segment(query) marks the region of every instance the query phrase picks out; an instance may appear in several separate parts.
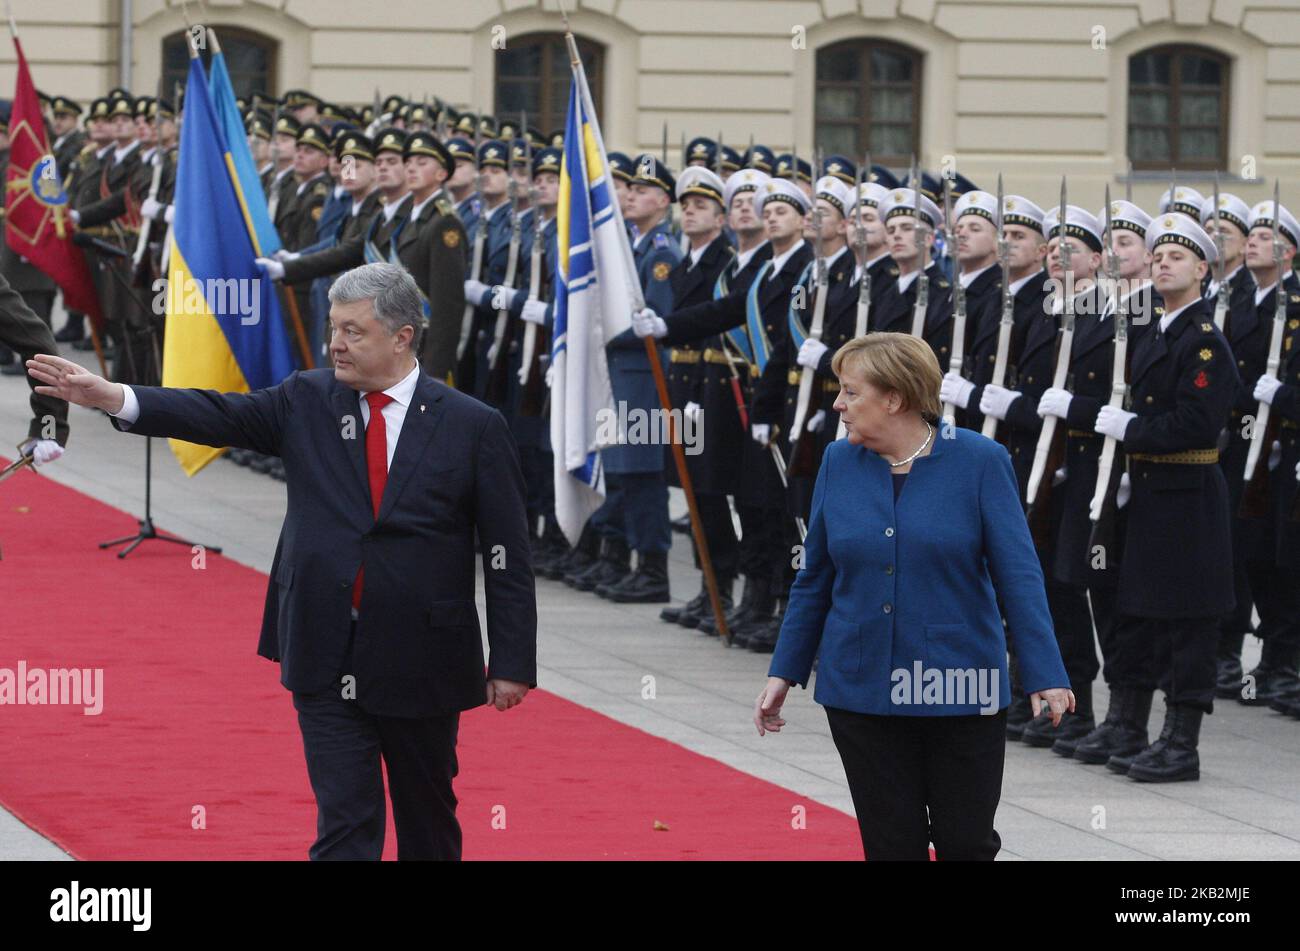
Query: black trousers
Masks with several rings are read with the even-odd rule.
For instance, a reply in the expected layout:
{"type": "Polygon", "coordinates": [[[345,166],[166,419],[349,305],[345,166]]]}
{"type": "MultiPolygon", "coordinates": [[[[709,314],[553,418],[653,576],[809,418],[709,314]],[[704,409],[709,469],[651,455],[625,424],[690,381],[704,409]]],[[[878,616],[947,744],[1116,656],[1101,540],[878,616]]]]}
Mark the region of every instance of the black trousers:
{"type": "Polygon", "coordinates": [[[308,772],[318,809],[317,838],[309,850],[310,860],[381,860],[386,822],[382,761],[386,768],[400,860],[461,860],[462,834],[455,813],[457,802],[451,782],[459,770],[455,752],[459,713],[420,718],[379,716],[365,712],[354,699],[344,699],[341,687],[315,693],[292,692],[302,735],[308,772]]]}
{"type": "Polygon", "coordinates": [[[1185,704],[1212,714],[1216,673],[1216,655],[1220,617],[1216,616],[1182,619],[1143,618],[1120,615],[1116,621],[1114,657],[1107,665],[1113,669],[1109,684],[1152,691],[1158,688],[1165,692],[1168,705],[1185,704]]]}
{"type": "Polygon", "coordinates": [[[1001,791],[1005,750],[1006,708],[994,715],[944,716],[905,716],[871,715],[826,707],[833,739],[842,759],[858,819],[865,855],[869,860],[929,860],[928,844],[933,842],[937,860],[993,860],[1002,842],[993,825],[1001,791]]]}
{"type": "MultiPolygon", "coordinates": [[[[721,579],[734,579],[738,571],[739,561],[739,541],[736,534],[728,498],[724,493],[696,493],[696,503],[711,561],[716,576],[721,579]]],[[[695,567],[700,568],[699,554],[692,535],[692,545],[695,567]]]]}

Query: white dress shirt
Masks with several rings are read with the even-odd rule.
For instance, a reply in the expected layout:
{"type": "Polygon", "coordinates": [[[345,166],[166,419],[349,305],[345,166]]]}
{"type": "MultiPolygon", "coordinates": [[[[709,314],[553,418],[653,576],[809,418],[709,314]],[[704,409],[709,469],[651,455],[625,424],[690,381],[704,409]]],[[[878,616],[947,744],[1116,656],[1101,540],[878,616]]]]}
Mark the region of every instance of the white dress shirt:
{"type": "MultiPolygon", "coordinates": [[[[419,375],[419,366],[417,362],[404,378],[383,392],[393,398],[382,410],[386,427],[387,449],[387,467],[390,468],[407,411],[414,394],[419,375]]],[[[130,385],[123,385],[124,401],[122,409],[113,415],[128,426],[138,421],[140,410],[138,399],[130,385]]],[[[369,426],[370,409],[369,402],[364,398],[366,394],[362,393],[359,397],[363,426],[369,426]]]]}

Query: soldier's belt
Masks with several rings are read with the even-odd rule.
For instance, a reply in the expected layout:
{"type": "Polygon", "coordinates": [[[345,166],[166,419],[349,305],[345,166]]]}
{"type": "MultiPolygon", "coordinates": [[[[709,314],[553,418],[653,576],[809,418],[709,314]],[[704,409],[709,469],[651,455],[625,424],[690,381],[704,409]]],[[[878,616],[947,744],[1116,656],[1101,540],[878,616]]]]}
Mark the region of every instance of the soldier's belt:
{"type": "Polygon", "coordinates": [[[1134,461],[1164,464],[1195,464],[1199,465],[1216,464],[1219,459],[1219,452],[1217,448],[1197,449],[1161,454],[1130,453],[1129,458],[1134,461]]]}
{"type": "Polygon", "coordinates": [[[78,230],[82,233],[96,238],[117,237],[117,231],[110,226],[95,226],[79,228],[78,230]]]}
{"type": "Polygon", "coordinates": [[[703,359],[707,363],[722,365],[728,365],[734,362],[738,367],[742,365],[748,366],[748,362],[741,358],[732,359],[724,350],[713,348],[706,348],[703,352],[703,359]]]}
{"type": "MultiPolygon", "coordinates": [[[[821,381],[821,389],[825,392],[832,393],[838,393],[840,386],[838,380],[832,379],[824,379],[821,381]]],[[[788,371],[787,381],[790,386],[797,386],[801,383],[802,373],[802,368],[788,371]]]]}
{"type": "Polygon", "coordinates": [[[695,364],[699,362],[702,354],[698,351],[673,348],[670,352],[670,362],[676,364],[695,364]]]}
{"type": "Polygon", "coordinates": [[[1069,438],[1101,438],[1097,432],[1090,430],[1084,430],[1070,429],[1066,431],[1069,438]]]}

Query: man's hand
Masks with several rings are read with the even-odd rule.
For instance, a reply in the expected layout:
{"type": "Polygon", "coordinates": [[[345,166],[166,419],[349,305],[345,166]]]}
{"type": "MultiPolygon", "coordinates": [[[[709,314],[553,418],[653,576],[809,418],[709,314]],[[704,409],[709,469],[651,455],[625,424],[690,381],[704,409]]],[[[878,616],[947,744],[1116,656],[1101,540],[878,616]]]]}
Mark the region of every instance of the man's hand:
{"type": "Polygon", "coordinates": [[[797,364],[802,367],[810,368],[816,370],[823,355],[829,349],[827,345],[809,336],[802,344],[797,356],[797,364]]]}
{"type": "Polygon", "coordinates": [[[521,315],[522,319],[528,322],[541,326],[545,324],[546,311],[547,307],[546,302],[539,300],[528,300],[522,305],[521,315]]]}
{"type": "Polygon", "coordinates": [[[1064,711],[1074,712],[1076,705],[1075,696],[1071,690],[1063,688],[1053,688],[1031,694],[1030,698],[1033,715],[1037,717],[1044,706],[1050,711],[1053,727],[1058,727],[1064,711]]]}
{"type": "Polygon", "coordinates": [[[464,293],[467,301],[477,307],[485,295],[490,290],[489,286],[480,281],[472,279],[466,279],[464,282],[464,293]]]}
{"type": "Polygon", "coordinates": [[[269,258],[256,258],[254,262],[266,271],[268,277],[274,281],[282,281],[285,275],[285,269],[283,264],[279,261],[269,258]]]}
{"type": "Polygon", "coordinates": [[[950,370],[942,379],[940,394],[940,403],[951,404],[963,409],[968,409],[971,396],[975,388],[975,384],[950,370]]]}
{"type": "Polygon", "coordinates": [[[19,447],[23,455],[31,454],[34,458],[34,464],[39,466],[58,459],[64,454],[65,450],[55,440],[43,439],[30,439],[19,447]]]}
{"type": "Polygon", "coordinates": [[[1271,405],[1279,388],[1283,385],[1279,379],[1265,374],[1258,378],[1253,391],[1253,399],[1271,405]]]}
{"type": "Polygon", "coordinates": [[[1127,427],[1136,414],[1121,409],[1107,404],[1101,408],[1093,429],[1103,436],[1109,436],[1123,443],[1127,427]]]}
{"type": "Polygon", "coordinates": [[[771,437],[771,426],[768,424],[753,424],[751,427],[751,435],[753,439],[766,449],[769,445],[771,437]]]}
{"type": "Polygon", "coordinates": [[[488,705],[494,705],[498,711],[504,711],[521,703],[530,689],[528,684],[501,679],[492,679],[487,681],[486,694],[486,701],[488,705]]]}
{"type": "Polygon", "coordinates": [[[784,700],[790,688],[789,683],[783,678],[769,677],[768,683],[755,701],[754,722],[760,736],[768,732],[778,733],[785,723],[780,715],[784,700]]]}
{"type": "Polygon", "coordinates": [[[650,308],[644,308],[633,313],[631,320],[633,330],[635,335],[640,338],[652,336],[659,339],[667,335],[668,328],[664,320],[650,308]]]}
{"type": "Polygon", "coordinates": [[[1067,416],[1069,405],[1072,399],[1072,394],[1063,389],[1053,387],[1046,390],[1040,398],[1037,412],[1040,417],[1053,416],[1063,419],[1067,416]]]}
{"type": "Polygon", "coordinates": [[[111,415],[122,411],[125,399],[124,387],[92,373],[76,363],[55,355],[38,354],[26,362],[29,374],[43,384],[34,388],[38,394],[59,398],[74,404],[103,410],[111,415]]]}
{"type": "Polygon", "coordinates": [[[981,395],[979,410],[983,415],[991,416],[1004,421],[1011,404],[1022,395],[1019,391],[1012,390],[993,384],[989,384],[984,387],[981,395]]]}

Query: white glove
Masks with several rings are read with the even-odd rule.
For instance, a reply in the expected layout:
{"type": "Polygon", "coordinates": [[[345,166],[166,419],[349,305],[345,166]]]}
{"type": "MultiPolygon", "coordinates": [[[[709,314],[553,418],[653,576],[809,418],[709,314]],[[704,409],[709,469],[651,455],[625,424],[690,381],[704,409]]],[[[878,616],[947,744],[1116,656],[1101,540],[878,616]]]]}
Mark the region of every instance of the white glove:
{"type": "Polygon", "coordinates": [[[753,424],[751,427],[751,434],[753,439],[765,448],[769,445],[771,429],[769,424],[753,424]]]}
{"type": "Polygon", "coordinates": [[[1037,412],[1040,417],[1055,416],[1062,419],[1066,418],[1069,405],[1073,396],[1066,390],[1053,387],[1046,390],[1040,398],[1037,412]]]}
{"type": "Polygon", "coordinates": [[[69,212],[69,216],[75,225],[79,225],[81,216],[79,210],[74,209],[69,212]]]}
{"type": "Polygon", "coordinates": [[[1253,393],[1253,398],[1271,406],[1277,390],[1283,385],[1281,381],[1268,375],[1262,375],[1256,382],[1253,393]]]}
{"type": "Polygon", "coordinates": [[[301,255],[296,252],[292,252],[282,248],[274,253],[272,257],[274,260],[281,263],[298,259],[301,255]]]}
{"type": "Polygon", "coordinates": [[[1297,481],[1300,481],[1300,463],[1298,463],[1296,469],[1296,475],[1297,481]]]}
{"type": "Polygon", "coordinates": [[[499,349],[496,340],[489,346],[487,353],[487,361],[490,367],[494,363],[499,349]]]}
{"type": "Polygon", "coordinates": [[[169,204],[166,208],[164,216],[166,223],[171,224],[173,223],[174,215],[174,205],[169,204]]]}
{"type": "Polygon", "coordinates": [[[1098,433],[1106,436],[1110,436],[1122,442],[1128,425],[1137,414],[1113,407],[1108,404],[1101,408],[1093,429],[1098,433]]]}
{"type": "Polygon", "coordinates": [[[1067,467],[1063,466],[1054,472],[1053,477],[1052,486],[1054,487],[1064,482],[1067,476],[1067,467]]]}
{"type": "Polygon", "coordinates": [[[33,455],[35,464],[39,466],[58,459],[64,454],[65,450],[55,440],[43,439],[30,439],[20,446],[20,451],[25,455],[29,454],[33,455]]]}
{"type": "Polygon", "coordinates": [[[684,419],[689,419],[694,425],[698,425],[702,412],[702,408],[699,404],[692,401],[686,403],[683,412],[684,419]]]}
{"type": "Polygon", "coordinates": [[[543,300],[528,300],[523,304],[521,313],[522,319],[528,322],[539,325],[544,325],[546,313],[547,305],[543,300]]]}
{"type": "Polygon", "coordinates": [[[943,378],[940,391],[940,403],[945,404],[951,404],[963,409],[968,409],[968,404],[975,387],[974,383],[965,379],[953,371],[949,371],[943,378]]]}
{"type": "Polygon", "coordinates": [[[554,364],[552,364],[547,367],[545,375],[545,384],[548,389],[553,388],[553,385],[556,372],[556,368],[554,364]]]}
{"type": "Polygon", "coordinates": [[[820,341],[810,337],[805,340],[800,349],[797,356],[797,365],[816,370],[822,357],[828,351],[828,346],[820,341]]]}
{"type": "Polygon", "coordinates": [[[632,314],[632,325],[635,335],[641,339],[650,336],[661,338],[667,335],[668,329],[665,321],[650,308],[645,308],[632,314]]]}
{"type": "Polygon", "coordinates": [[[146,197],[140,207],[140,213],[142,217],[154,220],[158,218],[160,213],[164,212],[165,207],[154,198],[146,197]]]}
{"type": "Polygon", "coordinates": [[[510,311],[518,291],[503,285],[497,285],[492,287],[492,301],[493,309],[510,311]]]}
{"type": "Polygon", "coordinates": [[[1116,502],[1117,508],[1123,508],[1129,501],[1131,494],[1131,484],[1129,474],[1126,472],[1121,474],[1120,481],[1117,489],[1116,498],[1116,502]]]}
{"type": "Polygon", "coordinates": [[[1022,395],[1019,391],[1011,390],[992,384],[988,384],[983,389],[979,406],[980,412],[987,416],[992,416],[997,419],[1004,420],[1011,404],[1022,395]]]}
{"type": "Polygon", "coordinates": [[[285,272],[283,264],[270,258],[257,258],[256,263],[261,266],[272,280],[283,280],[285,272]]]}
{"type": "Polygon", "coordinates": [[[806,426],[807,431],[814,433],[818,433],[825,426],[826,414],[824,410],[818,410],[809,420],[806,426]]]}
{"type": "Polygon", "coordinates": [[[1280,464],[1282,453],[1282,447],[1280,441],[1273,441],[1267,465],[1270,472],[1276,469],[1280,464]]]}
{"type": "Polygon", "coordinates": [[[482,300],[484,295],[489,291],[489,286],[477,280],[471,279],[464,280],[464,292],[466,299],[474,305],[478,306],[482,300]]]}

